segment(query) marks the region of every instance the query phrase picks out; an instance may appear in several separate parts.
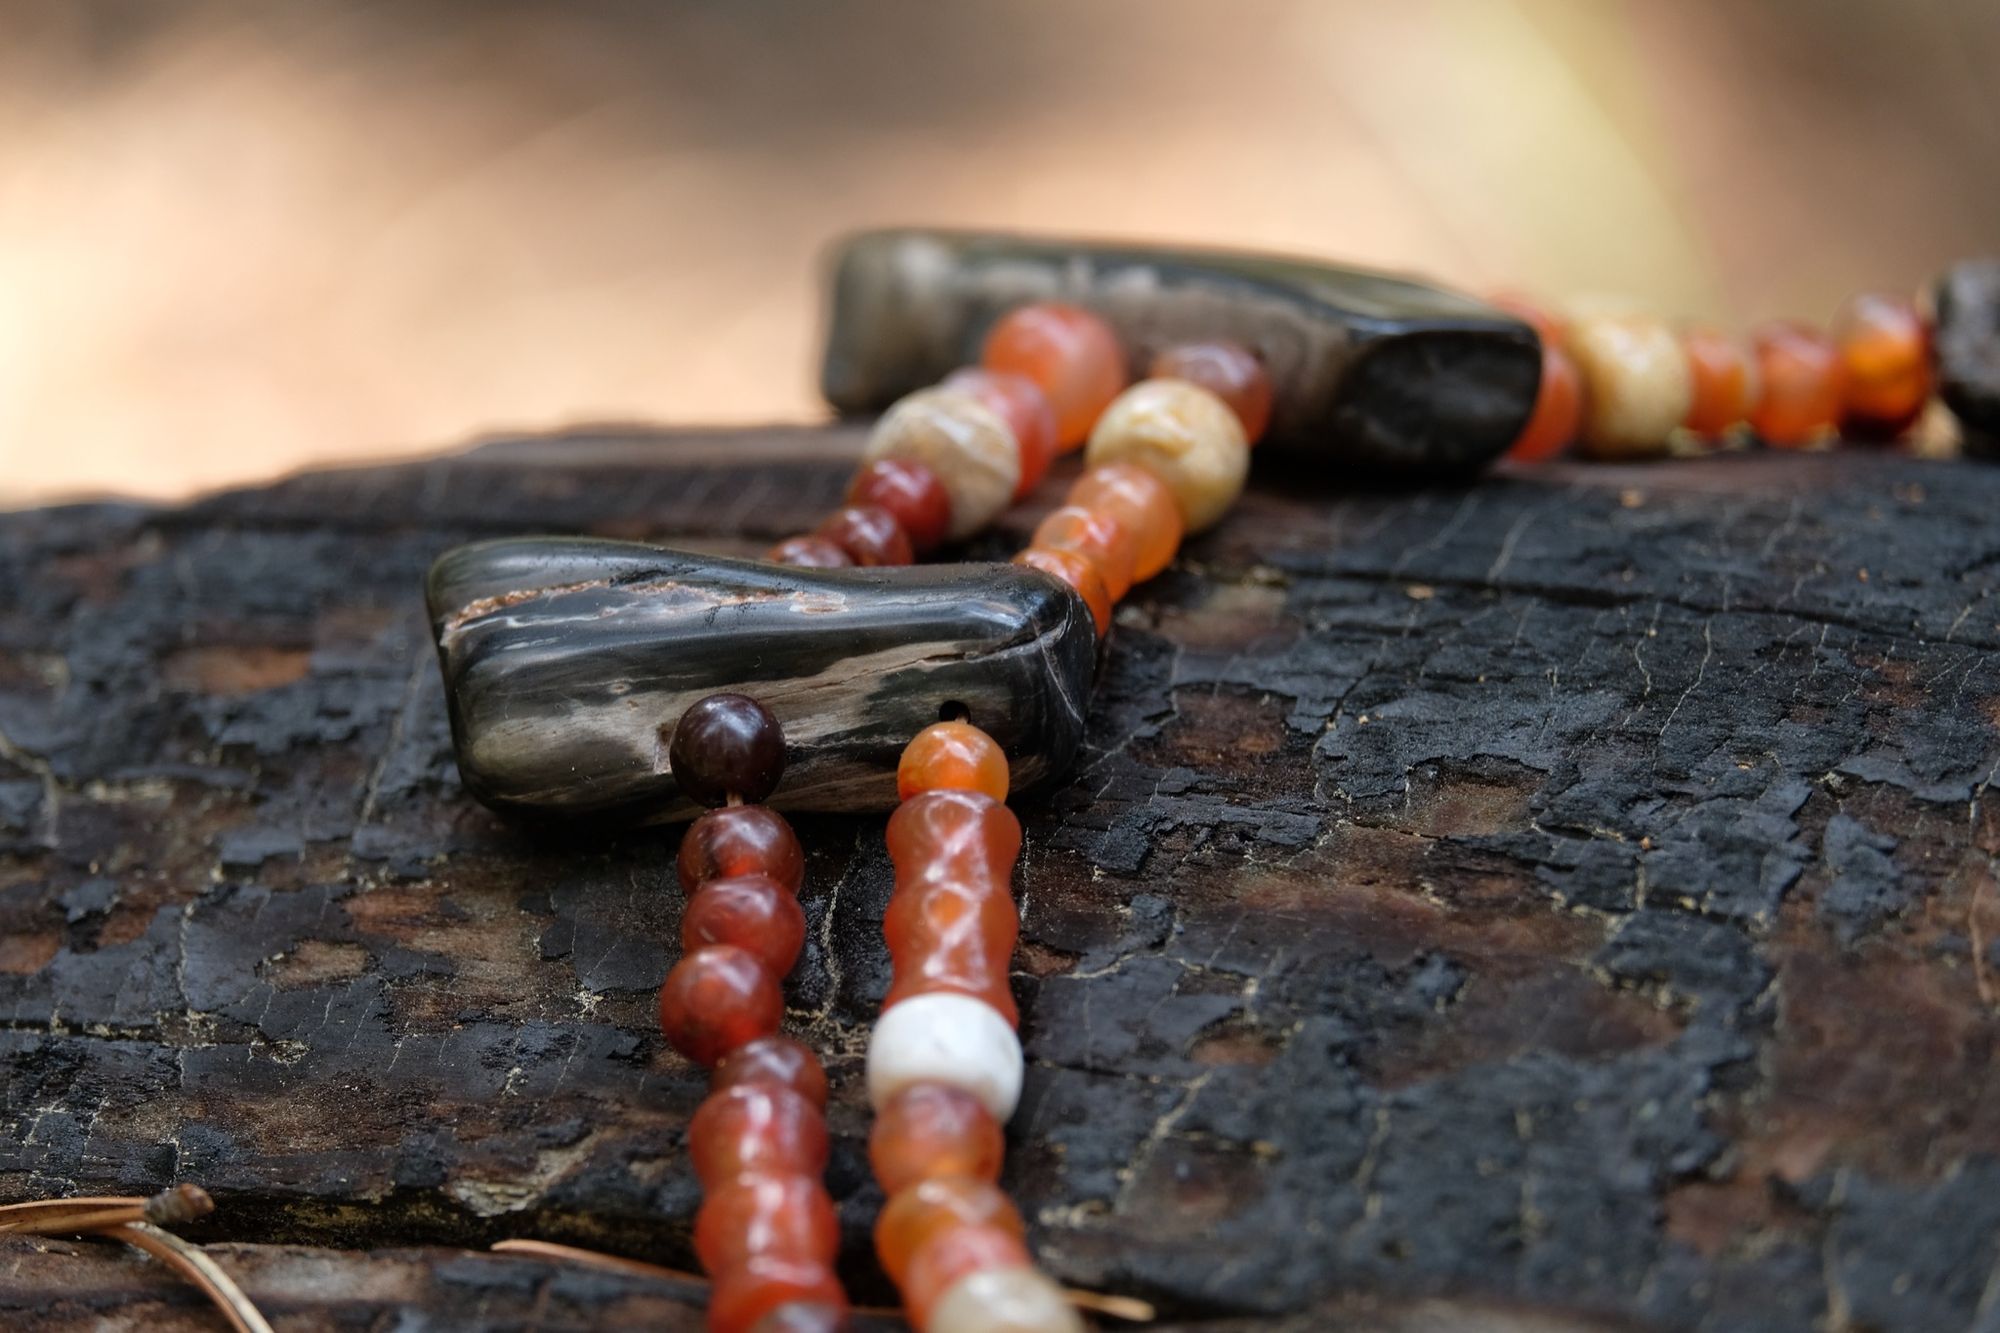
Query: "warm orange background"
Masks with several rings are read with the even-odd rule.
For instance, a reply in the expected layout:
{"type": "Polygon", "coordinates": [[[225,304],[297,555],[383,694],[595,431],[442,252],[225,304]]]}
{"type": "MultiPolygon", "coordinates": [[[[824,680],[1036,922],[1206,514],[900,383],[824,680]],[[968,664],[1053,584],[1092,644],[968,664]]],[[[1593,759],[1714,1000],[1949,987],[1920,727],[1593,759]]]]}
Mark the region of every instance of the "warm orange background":
{"type": "Polygon", "coordinates": [[[326,461],[437,447],[491,428],[610,418],[690,422],[814,416],[815,256],[827,238],[856,225],[911,221],[1128,234],[1298,250],[1560,295],[1614,293],[1732,325],[1778,313],[1822,318],[1856,285],[1912,289],[1950,257],[2000,246],[2000,6],[1985,0],[1375,0],[1323,3],[1034,0],[1008,3],[418,4],[181,4],[68,0],[0,10],[0,503],[101,491],[169,495],[326,461]]]}

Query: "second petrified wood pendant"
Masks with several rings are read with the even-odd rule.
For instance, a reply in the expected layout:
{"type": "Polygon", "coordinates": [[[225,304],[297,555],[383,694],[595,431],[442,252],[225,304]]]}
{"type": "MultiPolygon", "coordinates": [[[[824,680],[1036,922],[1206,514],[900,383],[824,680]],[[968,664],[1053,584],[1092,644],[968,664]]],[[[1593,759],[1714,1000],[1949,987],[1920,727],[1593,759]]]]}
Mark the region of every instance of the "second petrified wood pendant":
{"type": "Polygon", "coordinates": [[[539,538],[480,543],[448,552],[433,566],[427,590],[461,773],[473,795],[506,814],[638,823],[689,817],[699,811],[676,789],[667,741],[686,706],[719,690],[750,693],[780,718],[791,750],[777,806],[816,811],[882,811],[897,802],[896,764],[909,737],[942,716],[965,712],[1004,747],[1023,788],[1063,773],[1080,743],[1097,644],[1091,615],[1075,592],[1042,572],[1016,565],[966,564],[880,569],[810,570],[609,541],[539,538]]]}

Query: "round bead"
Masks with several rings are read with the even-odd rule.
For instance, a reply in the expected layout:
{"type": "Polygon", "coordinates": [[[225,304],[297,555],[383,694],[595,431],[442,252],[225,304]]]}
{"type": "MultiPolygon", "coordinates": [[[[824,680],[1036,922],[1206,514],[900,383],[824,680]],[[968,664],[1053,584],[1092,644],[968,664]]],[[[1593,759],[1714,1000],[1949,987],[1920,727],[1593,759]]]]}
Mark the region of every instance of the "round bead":
{"type": "Polygon", "coordinates": [[[1046,516],[1035,530],[1030,543],[1033,548],[1074,551],[1092,561],[1105,581],[1108,596],[1114,601],[1126,594],[1135,578],[1137,536],[1115,515],[1073,504],[1060,507],[1046,516]]]}
{"type": "Polygon", "coordinates": [[[1149,371],[1150,378],[1181,379],[1210,391],[1228,405],[1238,418],[1248,443],[1253,447],[1267,429],[1272,410],[1273,390],[1270,378],[1258,356],[1240,344],[1226,341],[1188,343],[1168,348],[1155,357],[1149,371]]]}
{"type": "Polygon", "coordinates": [[[1711,329],[1690,329],[1682,335],[1683,346],[1691,377],[1691,403],[1683,422],[1686,429],[1705,438],[1718,437],[1746,421],[1757,398],[1755,366],[1746,348],[1737,341],[1711,329]]]}
{"type": "Polygon", "coordinates": [[[711,1289],[706,1324],[711,1333],[746,1333],[774,1311],[792,1304],[817,1304],[844,1310],[846,1297],[835,1274],[823,1263],[758,1256],[720,1276],[711,1289]]]}
{"type": "Polygon", "coordinates": [[[853,566],[854,561],[841,547],[826,538],[814,535],[801,535],[785,539],[768,549],[765,558],[774,563],[805,568],[840,568],[853,566]]]}
{"type": "Polygon", "coordinates": [[[1014,309],[994,324],[982,346],[981,365],[988,370],[1021,375],[1039,387],[1046,396],[1055,416],[1058,449],[1068,451],[1089,437],[1094,421],[1128,381],[1125,354],[1112,328],[1101,317],[1079,307],[1057,303],[1038,303],[1014,309]]]}
{"type": "Polygon", "coordinates": [[[892,512],[885,507],[874,505],[850,505],[837,510],[822,523],[816,534],[836,544],[858,565],[867,567],[908,565],[914,561],[913,545],[892,512]]]}
{"type": "Polygon", "coordinates": [[[997,800],[1005,800],[1009,787],[1009,767],[1003,752],[987,733],[965,722],[941,722],[923,729],[903,750],[897,772],[899,800],[907,800],[922,792],[949,789],[979,791],[997,800]]]}
{"type": "Polygon", "coordinates": [[[915,1084],[904,1088],[879,1109],[869,1142],[870,1163],[885,1194],[894,1195],[923,1180],[950,1176],[992,1183],[998,1180],[1004,1157],[1004,1136],[1000,1123],[975,1096],[956,1087],[939,1084],[915,1084]]]}
{"type": "Polygon", "coordinates": [[[1055,416],[1046,396],[1034,382],[1020,375],[991,371],[977,367],[964,367],[949,374],[939,387],[970,393],[998,414],[1012,430],[1020,453],[1021,473],[1014,499],[1025,498],[1044,477],[1057,452],[1055,416]]]}
{"type": "Polygon", "coordinates": [[[823,1111],[827,1100],[828,1086],[823,1066],[815,1053],[800,1042],[780,1035],[752,1041],[729,1053],[715,1067],[710,1080],[710,1096],[729,1088],[764,1084],[787,1088],[801,1096],[817,1109],[823,1111]]]}
{"type": "Polygon", "coordinates": [[[1855,435],[1892,439],[1913,424],[1923,412],[1932,393],[1931,357],[1926,323],[1908,299],[1878,294],[1863,294],[1850,299],[1836,319],[1833,332],[1844,375],[1843,429],[1855,435]]]}
{"type": "Polygon", "coordinates": [[[753,1325],[749,1333],[847,1333],[850,1326],[844,1309],[840,1305],[803,1301],[789,1301],[770,1310],[753,1325]]]}
{"type": "Polygon", "coordinates": [[[1025,1236],[1025,1223],[1007,1195],[991,1183],[967,1177],[938,1177],[918,1182],[890,1197],[875,1225],[874,1236],[878,1258],[891,1279],[901,1285],[913,1253],[934,1236],[951,1227],[973,1225],[994,1226],[1021,1238],[1025,1236]]]}
{"type": "Polygon", "coordinates": [[[757,804],[708,810],[692,822],[681,839],[676,868],[682,887],[690,894],[709,880],[752,874],[766,875],[796,895],[803,879],[803,851],[789,823],[777,812],[757,804]]]}
{"type": "Polygon", "coordinates": [[[949,537],[963,539],[991,523],[1011,502],[1021,474],[1019,449],[1004,419],[966,392],[929,388],[909,395],[895,403],[877,423],[864,453],[864,463],[884,458],[908,458],[931,468],[949,495],[949,537]]]}
{"type": "Polygon", "coordinates": [[[839,1249],[839,1224],[833,1205],[819,1179],[797,1173],[745,1172],[708,1190],[695,1219],[694,1245],[704,1271],[716,1276],[758,1255],[831,1264],[839,1249]]]}
{"type": "Polygon", "coordinates": [[[1004,891],[1011,883],[1013,866],[1021,847],[1021,825],[1012,810],[988,794],[962,789],[942,789],[917,794],[905,799],[891,815],[884,836],[895,871],[898,889],[920,883],[954,882],[996,887],[1004,891]]]}
{"type": "Polygon", "coordinates": [[[683,912],[681,937],[683,949],[690,953],[710,944],[735,945],[753,954],[777,977],[790,972],[803,946],[806,927],[804,914],[795,895],[777,882],[761,874],[711,880],[692,895],[683,912]]]}
{"type": "Polygon", "coordinates": [[[668,756],[671,773],[684,795],[702,805],[721,806],[732,796],[750,804],[763,801],[777,786],[785,763],[784,735],[776,719],[758,702],[742,694],[718,693],[701,699],[687,709],[673,730],[668,756]]]}
{"type": "Polygon", "coordinates": [[[1488,297],[1488,303],[1530,325],[1545,349],[1552,346],[1561,347],[1565,341],[1566,329],[1564,322],[1555,312],[1530,297],[1514,292],[1497,292],[1488,297]]]}
{"type": "Polygon", "coordinates": [[[1010,959],[1019,934],[1019,916],[1010,895],[1002,889],[949,880],[898,889],[891,897],[884,916],[884,931],[892,961],[893,982],[884,1000],[885,1010],[920,994],[955,993],[969,996],[993,1008],[1010,1027],[1018,1027],[1018,1009],[1009,982],[1010,959]]]}
{"type": "Polygon", "coordinates": [[[1212,393],[1182,380],[1146,380],[1120,394],[1105,410],[1090,435],[1085,460],[1092,466],[1128,460],[1156,473],[1172,492],[1187,531],[1198,532],[1217,522],[1242,492],[1248,470],[1249,450],[1241,424],[1226,404],[1212,393]]]}
{"type": "Polygon", "coordinates": [[[1071,487],[1067,503],[1113,515],[1134,534],[1134,582],[1152,578],[1170,564],[1184,534],[1184,526],[1170,488],[1154,473],[1133,463],[1113,463],[1087,469],[1071,487]]]}
{"type": "Polygon", "coordinates": [[[1112,599],[1102,574],[1094,562],[1079,553],[1031,547],[1015,555],[1012,562],[1041,570],[1068,584],[1083,600],[1100,637],[1107,633],[1111,625],[1112,599]]]}
{"type": "Polygon", "coordinates": [[[1840,355],[1831,340],[1806,324],[1781,322],[1763,326],[1753,337],[1760,382],[1760,397],[1749,419],[1754,432],[1768,444],[1780,447],[1801,447],[1833,434],[1837,426],[1845,399],[1840,355]]]}
{"type": "Polygon", "coordinates": [[[706,1192],[749,1171],[818,1178],[825,1169],[830,1149],[828,1130],[819,1109],[797,1092],[778,1084],[750,1082],[713,1091],[698,1108],[688,1129],[688,1150],[694,1172],[706,1192]]]}
{"type": "Polygon", "coordinates": [[[1582,418],[1582,393],[1580,376],[1573,361],[1561,348],[1545,341],[1542,350],[1542,373],[1536,399],[1528,421],[1505,456],[1526,463],[1540,462],[1560,454],[1574,440],[1582,418]]]}
{"type": "Polygon", "coordinates": [[[911,1256],[901,1288],[906,1309],[913,1327],[930,1330],[932,1308],[945,1292],[971,1274],[996,1270],[1027,1269],[1031,1261],[1022,1239],[1002,1227],[987,1226],[951,1227],[932,1237],[911,1256]]]}
{"type": "Polygon", "coordinates": [[[925,1333],[1087,1333],[1083,1319],[1054,1282],[1029,1267],[1003,1267],[971,1273],[945,1289],[932,1306],[925,1333]]]}
{"type": "Polygon", "coordinates": [[[1665,452],[1670,437],[1687,415],[1693,393],[1688,363],[1679,339],[1666,323],[1640,315],[1604,315],[1583,317],[1569,327],[1567,346],[1582,378],[1584,405],[1580,442],[1584,453],[1603,459],[1652,457],[1665,452]]]}
{"type": "Polygon", "coordinates": [[[669,972],[659,994],[659,1016],[663,1033],[678,1052],[706,1068],[714,1065],[722,1056],[752,1040],[774,1034],[783,1019],[783,997],[776,975],[752,953],[735,946],[714,944],[687,955],[669,972]]]}
{"type": "Polygon", "coordinates": [[[846,498],[851,505],[875,505],[893,514],[917,554],[927,552],[941,543],[949,532],[951,516],[950,497],[938,475],[929,467],[912,459],[881,457],[859,469],[849,486],[846,498]]]}
{"type": "Polygon", "coordinates": [[[879,1111],[898,1090],[917,1082],[937,1082],[959,1087],[977,1096],[997,1120],[1006,1121],[1020,1100],[1024,1064],[1019,1040],[1003,1016],[986,1003],[953,992],[917,995],[885,1010],[872,1031],[867,1054],[867,1079],[870,1102],[879,1111]]]}

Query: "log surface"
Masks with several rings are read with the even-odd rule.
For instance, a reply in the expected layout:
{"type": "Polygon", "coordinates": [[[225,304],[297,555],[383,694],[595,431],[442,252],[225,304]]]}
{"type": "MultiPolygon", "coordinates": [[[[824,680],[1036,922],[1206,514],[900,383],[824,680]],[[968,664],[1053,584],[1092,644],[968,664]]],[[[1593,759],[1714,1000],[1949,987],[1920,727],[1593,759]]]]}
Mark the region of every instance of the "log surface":
{"type": "MultiPolygon", "coordinates": [[[[1421,493],[1342,493],[1262,471],[1241,508],[1121,611],[1073,779],[1026,806],[1017,986],[1031,1068],[1008,1171],[1041,1261],[1067,1283],[1151,1298],[1171,1325],[1558,1330],[2000,1330],[1999,834],[1987,788],[2000,762],[2000,471],[1855,453],[1733,456],[1647,468],[1558,468],[1421,493]]],[[[220,1207],[190,1234],[285,1298],[285,1318],[390,1327],[399,1307],[420,1327],[693,1326],[689,1293],[465,1253],[508,1235],[565,1240],[688,1269],[696,1191],[681,1145],[703,1079],[662,1045],[651,1012],[678,933],[674,830],[556,840],[507,828],[460,790],[421,599],[424,568],[447,545],[483,536],[562,530],[750,553],[835,504],[856,434],[803,431],[517,440],[445,460],[305,477],[168,511],[101,505],[0,516],[0,1201],[203,1183],[220,1207]]],[[[810,943],[790,992],[792,1028],[830,1054],[845,1272],[863,1300],[886,1294],[871,1261],[860,1051],[888,972],[878,926],[891,881],[878,818],[803,817],[810,943]]],[[[207,1317],[156,1271],[108,1246],[10,1242],[0,1256],[3,1322],[207,1317]],[[60,1282],[108,1283],[99,1305],[43,1307],[37,1294],[60,1282]]],[[[1036,518],[1027,511],[972,555],[1002,555],[1036,518]]]]}

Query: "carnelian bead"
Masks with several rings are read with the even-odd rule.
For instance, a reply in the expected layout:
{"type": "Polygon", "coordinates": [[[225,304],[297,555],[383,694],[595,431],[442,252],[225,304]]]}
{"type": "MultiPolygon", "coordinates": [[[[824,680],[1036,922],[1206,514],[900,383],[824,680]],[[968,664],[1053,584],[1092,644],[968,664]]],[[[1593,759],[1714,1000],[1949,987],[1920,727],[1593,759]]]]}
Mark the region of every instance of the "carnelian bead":
{"type": "Polygon", "coordinates": [[[803,851],[789,823],[776,812],[762,805],[746,805],[708,810],[691,823],[682,838],[677,859],[678,879],[689,894],[712,879],[758,874],[767,876],[795,894],[799,891],[803,876],[803,851]]]}
{"type": "Polygon", "coordinates": [[[990,1183],[963,1177],[939,1177],[919,1182],[891,1196],[879,1216],[874,1231],[875,1249],[885,1271],[900,1286],[912,1255],[935,1235],[955,1226],[992,1226],[1024,1239],[1026,1225],[1007,1195],[990,1183]]]}
{"type": "Polygon", "coordinates": [[[1021,847],[1021,825],[1011,809],[988,794],[962,789],[940,789],[914,795],[904,800],[888,819],[884,840],[896,872],[897,888],[920,883],[956,882],[987,886],[1005,886],[1011,883],[1013,866],[1021,847]]]}
{"type": "Polygon", "coordinates": [[[1882,294],[1863,294],[1850,299],[1835,321],[1834,336],[1844,374],[1843,429],[1858,435],[1889,439],[1901,434],[1922,415],[1933,389],[1928,328],[1912,301],[1882,294]]]}
{"type": "Polygon", "coordinates": [[[852,566],[855,562],[841,547],[826,538],[807,534],[786,539],[768,549],[765,558],[774,563],[805,568],[839,568],[852,566]]]}
{"type": "Polygon", "coordinates": [[[823,1263],[758,1255],[717,1278],[711,1290],[707,1313],[709,1333],[748,1333],[763,1317],[789,1304],[816,1304],[845,1309],[845,1295],[835,1274],[823,1263]]]}
{"type": "Polygon", "coordinates": [[[711,1191],[744,1172],[759,1171],[817,1177],[823,1173],[829,1154],[829,1134],[821,1111],[804,1096],[783,1085],[761,1082],[738,1084],[713,1091],[697,1109],[688,1129],[688,1150],[693,1169],[704,1190],[711,1191]]]}
{"type": "Polygon", "coordinates": [[[1035,530],[1029,545],[1039,549],[1073,551],[1091,560],[1104,580],[1107,592],[1114,602],[1123,596],[1133,583],[1136,564],[1136,536],[1116,515],[1072,504],[1060,507],[1046,516],[1035,530]]]}
{"type": "Polygon", "coordinates": [[[1717,437],[1747,420],[1757,399],[1755,367],[1748,352],[1739,342],[1711,329],[1689,329],[1681,336],[1692,382],[1691,402],[1683,423],[1686,429],[1704,437],[1717,437]]]}
{"type": "Polygon", "coordinates": [[[715,1067],[710,1080],[710,1095],[732,1087],[767,1084],[789,1088],[823,1111],[827,1098],[827,1079],[819,1058],[809,1047],[787,1037],[774,1036],[750,1042],[728,1054],[715,1067]]]}
{"type": "Polygon", "coordinates": [[[1048,398],[1036,383],[1021,375],[988,370],[980,367],[964,367],[949,374],[939,387],[961,391],[978,398],[1006,422],[1014,434],[1020,453],[1020,478],[1014,496],[1019,500],[1033,491],[1048,470],[1057,452],[1057,423],[1048,398]]]}
{"type": "Polygon", "coordinates": [[[859,468],[847,489],[846,498],[851,505],[874,505],[892,514],[910,541],[914,552],[921,554],[938,546],[949,533],[951,518],[950,493],[933,468],[913,459],[883,456],[859,468]]]}
{"type": "Polygon", "coordinates": [[[1111,463],[1087,469],[1070,488],[1067,503],[1113,515],[1133,534],[1134,582],[1148,580],[1170,565],[1184,534],[1184,525],[1171,488],[1155,473],[1135,463],[1111,463]]]}
{"type": "Polygon", "coordinates": [[[1554,311],[1529,297],[1513,292],[1499,292],[1488,297],[1488,303],[1530,325],[1545,349],[1562,346],[1566,337],[1566,324],[1554,311]]]}
{"type": "Polygon", "coordinates": [[[783,999],[777,976],[753,954],[734,945],[709,945],[685,956],[669,973],[659,994],[659,1016],[663,1033],[677,1051],[702,1066],[712,1066],[732,1049],[775,1032],[783,1019],[783,999]]]}
{"type": "Polygon", "coordinates": [[[1004,753],[988,734],[967,722],[940,722],[924,729],[906,746],[900,758],[897,773],[899,799],[906,800],[922,792],[947,789],[979,791],[997,800],[1005,800],[1009,789],[1009,769],[1004,753]]]}
{"type": "Polygon", "coordinates": [[[759,1255],[831,1264],[839,1249],[839,1225],[832,1202],[817,1177],[791,1173],[752,1171],[736,1176],[707,1191],[696,1218],[693,1242],[703,1270],[717,1276],[759,1255]]]}
{"type": "Polygon", "coordinates": [[[849,505],[836,511],[822,523],[816,533],[837,545],[858,565],[866,567],[908,565],[914,561],[913,544],[891,511],[878,505],[849,505]]]}
{"type": "Polygon", "coordinates": [[[1030,1267],[1031,1259],[1021,1237],[1000,1225],[966,1225],[946,1228],[931,1236],[910,1256],[900,1288],[912,1327],[927,1328],[932,1307],[958,1281],[976,1272],[1030,1267]]]}
{"type": "Polygon", "coordinates": [[[960,1176],[991,1183],[998,1179],[1004,1155],[1004,1136],[1000,1124],[974,1093],[939,1083],[916,1083],[899,1090],[882,1106],[870,1135],[869,1154],[874,1173],[884,1192],[891,1195],[923,1180],[942,1176],[960,1176]]]}
{"type": "Polygon", "coordinates": [[[1544,342],[1542,350],[1542,375],[1530,417],[1505,456],[1519,462],[1530,463],[1543,461],[1559,454],[1575,439],[1582,417],[1582,392],[1581,379],[1573,361],[1560,347],[1544,342]]]}
{"type": "Polygon", "coordinates": [[[803,946],[806,922],[796,895],[764,875],[746,875],[709,881],[693,894],[683,912],[681,937],[683,949],[690,953],[707,945],[735,945],[755,955],[776,977],[790,972],[803,946]]]}
{"type": "Polygon", "coordinates": [[[1041,388],[1055,415],[1058,450],[1070,451],[1083,443],[1100,413],[1120,392],[1128,379],[1125,355],[1113,330],[1101,317],[1078,307],[1057,303],[1038,303],[1014,309],[995,323],[984,341],[980,364],[987,370],[1021,375],[1041,388]]]}
{"type": "Polygon", "coordinates": [[[1768,444],[1780,447],[1801,447],[1835,431],[1843,407],[1844,389],[1840,355],[1830,339],[1803,323],[1774,323],[1759,330],[1753,340],[1761,386],[1759,399],[1749,418],[1754,432],[1768,444]]]}
{"type": "Polygon", "coordinates": [[[1094,562],[1076,552],[1031,547],[1015,555],[1013,562],[1035,568],[1052,575],[1071,586],[1083,600],[1092,617],[1097,633],[1100,637],[1107,633],[1111,623],[1112,601],[1105,579],[1094,562]]]}
{"type": "Polygon", "coordinates": [[[1010,989],[1009,964],[1019,934],[1019,916],[1007,887],[946,879],[900,887],[891,897],[884,914],[883,928],[892,962],[893,982],[883,1002],[884,1009],[914,995],[951,991],[972,996],[996,1010],[1011,1026],[1018,1027],[1018,1010],[1010,989]]]}
{"type": "Polygon", "coordinates": [[[1248,443],[1253,447],[1267,430],[1272,410],[1273,390],[1268,372],[1255,354],[1241,344],[1225,341],[1189,343],[1167,348],[1155,358],[1148,373],[1150,378],[1180,379],[1197,385],[1216,395],[1236,413],[1248,443]]]}

